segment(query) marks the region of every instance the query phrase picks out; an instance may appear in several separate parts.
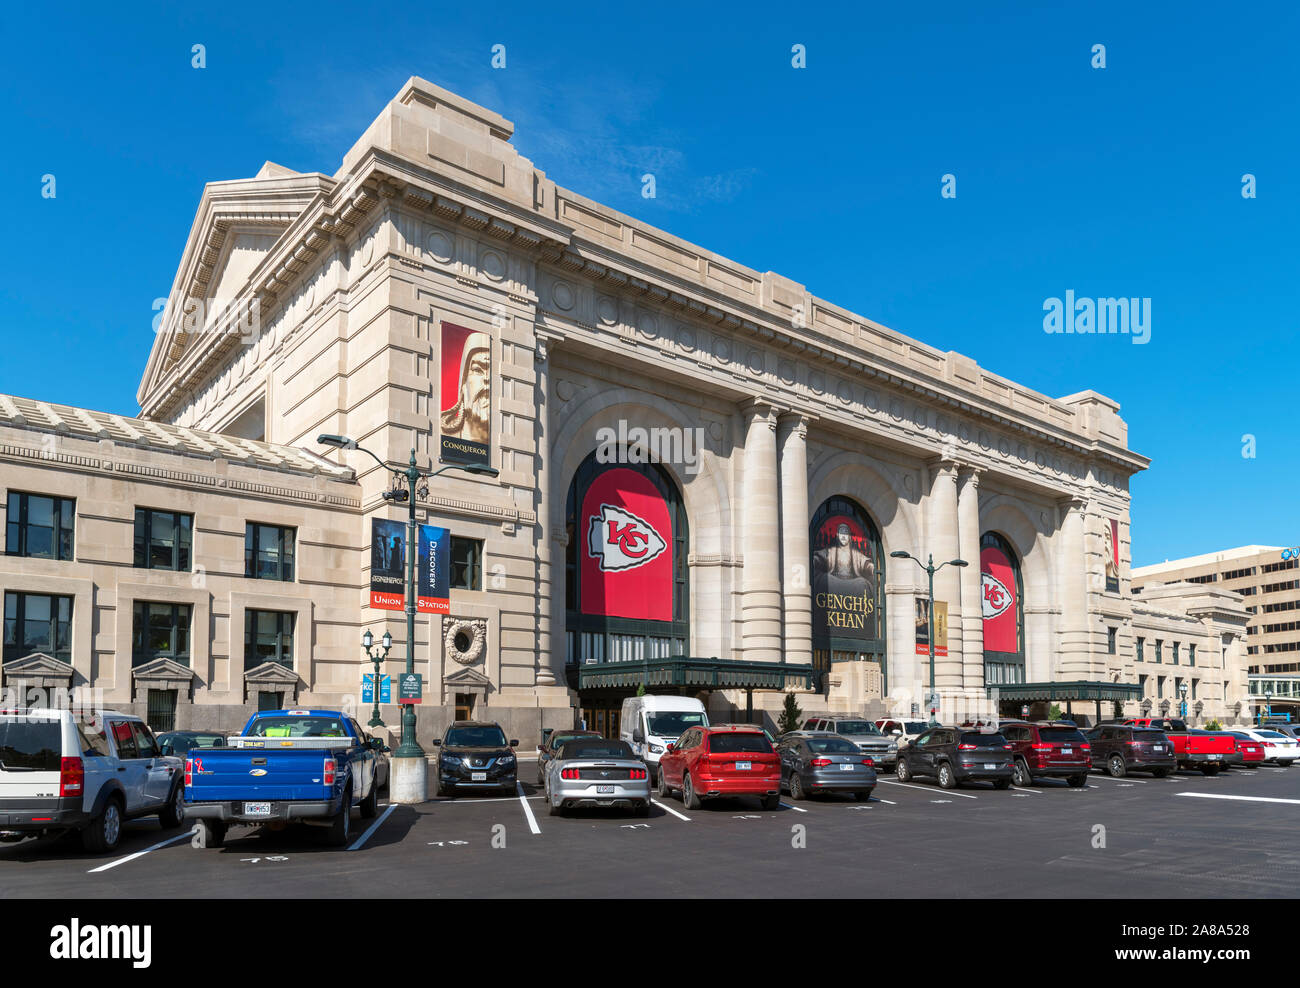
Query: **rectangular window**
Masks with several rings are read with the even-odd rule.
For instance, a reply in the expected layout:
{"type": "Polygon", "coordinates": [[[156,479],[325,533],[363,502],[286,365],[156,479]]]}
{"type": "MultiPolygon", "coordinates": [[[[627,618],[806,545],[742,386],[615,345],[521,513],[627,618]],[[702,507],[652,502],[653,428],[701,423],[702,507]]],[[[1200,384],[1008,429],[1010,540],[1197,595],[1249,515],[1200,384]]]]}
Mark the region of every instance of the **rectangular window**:
{"type": "Polygon", "coordinates": [[[73,600],[72,596],[62,596],[6,592],[4,598],[3,661],[8,662],[38,652],[45,653],[66,662],[71,662],[71,627],[73,600]]]}
{"type": "Polygon", "coordinates": [[[160,658],[167,658],[185,666],[190,665],[190,633],[191,605],[138,601],[134,605],[132,666],[139,666],[160,658]]]}
{"type": "Polygon", "coordinates": [[[252,523],[246,523],[245,561],[245,576],[250,578],[294,582],[295,532],[294,528],[252,523]]]}
{"type": "Polygon", "coordinates": [[[7,501],[6,532],[6,555],[72,561],[74,556],[75,501],[71,499],[15,492],[10,492],[7,501]]]}
{"type": "Polygon", "coordinates": [[[1117,628],[1113,627],[1108,627],[1108,654],[1115,655],[1117,651],[1117,628]]]}
{"type": "Polygon", "coordinates": [[[258,712],[279,710],[284,709],[283,704],[283,694],[279,692],[258,691],[258,712]]]}
{"type": "Polygon", "coordinates": [[[1147,675],[1140,675],[1139,677],[1140,697],[1145,698],[1147,691],[1147,675]]]}
{"type": "Polygon", "coordinates": [[[1195,666],[1196,647],[1195,643],[1189,643],[1188,656],[1188,666],[1195,666]]]}
{"type": "Polygon", "coordinates": [[[1196,679],[1190,679],[1190,696],[1193,701],[1197,700],[1197,689],[1199,681],[1196,679]]]}
{"type": "Polygon", "coordinates": [[[1144,661],[1144,638],[1138,637],[1136,641],[1136,661],[1140,662],[1144,661]]]}
{"type": "Polygon", "coordinates": [[[1162,662],[1162,654],[1163,640],[1157,639],[1155,643],[1155,655],[1154,662],[1158,664],[1162,662]]]}
{"type": "Polygon", "coordinates": [[[293,636],[296,614],[291,612],[263,611],[248,609],[245,613],[245,670],[250,670],[267,662],[275,662],[289,669],[293,669],[293,636]]]}
{"type": "Polygon", "coordinates": [[[193,515],[139,508],[135,511],[134,556],[133,566],[137,568],[187,571],[191,570],[193,515]]]}
{"type": "Polygon", "coordinates": [[[450,547],[450,584],[451,588],[476,591],[482,589],[483,540],[452,536],[450,547]]]}
{"type": "Polygon", "coordinates": [[[175,729],[175,719],[177,700],[177,690],[154,690],[147,690],[147,721],[156,733],[168,732],[175,729]]]}
{"type": "Polygon", "coordinates": [[[1157,678],[1157,698],[1164,698],[1164,691],[1165,677],[1161,676],[1157,678]]]}

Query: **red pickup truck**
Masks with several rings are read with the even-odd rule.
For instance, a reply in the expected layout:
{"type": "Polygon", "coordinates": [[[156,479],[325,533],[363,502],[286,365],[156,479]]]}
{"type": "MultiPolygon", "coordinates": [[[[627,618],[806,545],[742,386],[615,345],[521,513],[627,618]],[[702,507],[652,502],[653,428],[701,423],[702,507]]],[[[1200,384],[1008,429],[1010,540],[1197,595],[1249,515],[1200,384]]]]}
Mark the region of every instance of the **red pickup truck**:
{"type": "Polygon", "coordinates": [[[1189,729],[1183,720],[1172,718],[1131,718],[1122,722],[1129,725],[1158,729],[1167,735],[1174,747],[1178,767],[1184,769],[1199,769],[1204,775],[1216,775],[1224,766],[1242,763],[1243,757],[1236,747],[1235,740],[1230,734],[1189,729]]]}

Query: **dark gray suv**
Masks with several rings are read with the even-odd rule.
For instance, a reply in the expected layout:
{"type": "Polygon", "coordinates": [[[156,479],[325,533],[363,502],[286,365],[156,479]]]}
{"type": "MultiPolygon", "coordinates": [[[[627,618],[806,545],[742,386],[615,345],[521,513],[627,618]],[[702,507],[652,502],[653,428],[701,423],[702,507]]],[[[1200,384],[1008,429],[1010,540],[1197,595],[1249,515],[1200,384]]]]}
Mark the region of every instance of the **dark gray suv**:
{"type": "Polygon", "coordinates": [[[942,788],[952,789],[966,781],[991,781],[997,789],[1008,789],[1012,782],[1012,747],[1001,734],[972,729],[939,726],[931,729],[919,736],[915,742],[899,752],[896,773],[899,782],[906,782],[915,777],[935,777],[942,788]]]}
{"type": "Polygon", "coordinates": [[[520,743],[516,740],[507,741],[505,733],[497,723],[458,721],[448,727],[442,739],[433,741],[433,745],[439,748],[437,766],[437,790],[439,796],[455,796],[458,792],[493,790],[513,793],[516,789],[517,761],[513,748],[520,743]]]}

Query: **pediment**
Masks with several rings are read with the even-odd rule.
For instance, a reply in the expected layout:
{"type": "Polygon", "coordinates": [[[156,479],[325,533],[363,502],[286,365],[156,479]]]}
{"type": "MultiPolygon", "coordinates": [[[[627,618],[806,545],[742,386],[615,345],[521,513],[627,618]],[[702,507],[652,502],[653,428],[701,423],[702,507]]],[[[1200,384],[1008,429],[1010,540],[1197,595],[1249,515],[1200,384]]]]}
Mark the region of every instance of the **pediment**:
{"type": "Polygon", "coordinates": [[[244,674],[245,684],[268,685],[297,686],[299,681],[297,674],[279,663],[267,661],[244,674]]]}
{"type": "Polygon", "coordinates": [[[170,659],[162,657],[133,668],[132,673],[133,678],[137,680],[166,681],[187,684],[192,682],[195,674],[189,667],[170,659]]]}
{"type": "Polygon", "coordinates": [[[443,677],[443,683],[447,685],[487,687],[491,687],[491,682],[488,677],[472,668],[465,667],[443,677]]]}
{"type": "Polygon", "coordinates": [[[19,677],[35,677],[72,679],[75,667],[46,653],[37,652],[3,664],[3,671],[6,678],[19,677]]]}

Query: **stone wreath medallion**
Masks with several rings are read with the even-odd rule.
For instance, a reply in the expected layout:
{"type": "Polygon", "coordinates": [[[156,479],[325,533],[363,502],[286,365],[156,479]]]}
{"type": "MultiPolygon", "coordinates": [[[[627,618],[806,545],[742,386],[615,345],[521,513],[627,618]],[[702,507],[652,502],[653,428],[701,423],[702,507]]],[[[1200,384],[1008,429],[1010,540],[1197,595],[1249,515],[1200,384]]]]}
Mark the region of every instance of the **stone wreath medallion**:
{"type": "Polygon", "coordinates": [[[486,619],[464,619],[450,618],[445,622],[444,635],[444,648],[447,655],[459,664],[467,666],[478,663],[483,659],[486,641],[487,623],[486,619]],[[468,645],[462,649],[457,646],[457,638],[468,639],[468,645]]]}

